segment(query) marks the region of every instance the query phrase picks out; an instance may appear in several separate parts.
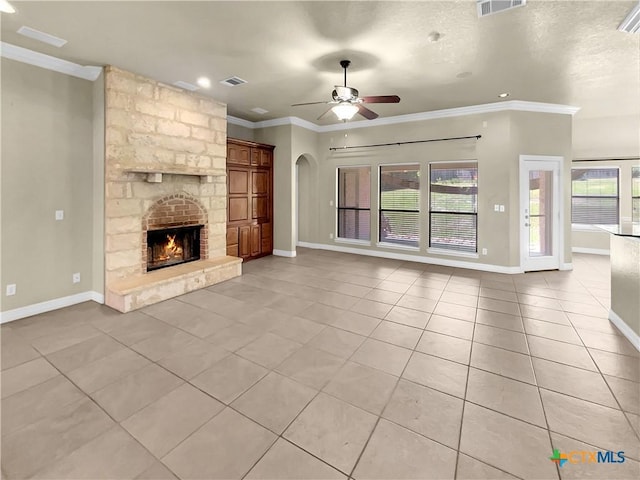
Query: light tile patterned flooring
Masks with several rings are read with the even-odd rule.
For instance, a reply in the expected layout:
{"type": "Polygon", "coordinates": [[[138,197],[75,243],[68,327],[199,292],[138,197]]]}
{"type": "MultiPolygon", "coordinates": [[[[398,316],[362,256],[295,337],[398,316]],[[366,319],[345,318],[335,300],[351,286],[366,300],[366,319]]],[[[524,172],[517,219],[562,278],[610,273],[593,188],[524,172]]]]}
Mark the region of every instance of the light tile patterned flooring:
{"type": "Polygon", "coordinates": [[[575,254],[573,272],[543,272],[512,276],[303,249],[295,259],[271,257],[247,263],[243,277],[124,315],[92,302],[2,325],[2,473],[4,478],[253,478],[323,479],[328,478],[440,479],[555,478],[640,478],[640,356],[607,320],[609,267],[607,258],[575,254]],[[627,461],[615,464],[568,464],[559,469],[549,458],[554,447],[563,451],[624,450],[627,461]]]}

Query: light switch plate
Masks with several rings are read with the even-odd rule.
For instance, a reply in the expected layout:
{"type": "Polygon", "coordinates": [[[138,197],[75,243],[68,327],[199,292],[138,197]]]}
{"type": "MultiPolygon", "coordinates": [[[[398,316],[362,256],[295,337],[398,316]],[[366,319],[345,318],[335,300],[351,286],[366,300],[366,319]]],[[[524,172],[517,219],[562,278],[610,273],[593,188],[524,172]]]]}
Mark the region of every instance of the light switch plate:
{"type": "Polygon", "coordinates": [[[16,289],[17,291],[16,284],[8,284],[6,287],[6,296],[12,296],[16,294],[16,289]]]}
{"type": "Polygon", "coordinates": [[[64,219],[64,211],[62,210],[56,210],[55,213],[55,219],[59,221],[64,219]]]}

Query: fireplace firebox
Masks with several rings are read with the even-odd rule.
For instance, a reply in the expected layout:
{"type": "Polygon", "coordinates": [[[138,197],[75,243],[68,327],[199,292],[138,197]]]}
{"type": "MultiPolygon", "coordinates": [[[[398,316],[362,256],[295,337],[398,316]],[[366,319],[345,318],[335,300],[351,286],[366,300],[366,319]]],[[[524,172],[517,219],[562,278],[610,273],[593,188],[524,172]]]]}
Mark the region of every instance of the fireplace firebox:
{"type": "Polygon", "coordinates": [[[200,259],[200,232],[203,225],[181,227],[147,231],[147,271],[151,271],[183,263],[194,261],[200,259]]]}

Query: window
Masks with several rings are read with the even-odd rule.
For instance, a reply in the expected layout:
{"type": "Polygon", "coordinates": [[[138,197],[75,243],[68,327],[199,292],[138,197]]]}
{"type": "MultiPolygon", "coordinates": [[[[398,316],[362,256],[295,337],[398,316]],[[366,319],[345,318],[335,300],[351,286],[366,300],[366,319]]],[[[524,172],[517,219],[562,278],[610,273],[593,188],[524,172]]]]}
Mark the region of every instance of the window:
{"type": "Polygon", "coordinates": [[[419,243],[419,214],[420,192],[419,165],[380,166],[380,200],[379,223],[379,242],[391,243],[417,247],[419,243]]]}
{"type": "Polygon", "coordinates": [[[632,169],[632,221],[635,222],[640,223],[640,166],[633,166],[632,169]]]}
{"type": "Polygon", "coordinates": [[[370,167],[349,167],[345,168],[338,168],[338,237],[346,239],[370,240],[370,167]]]}
{"type": "Polygon", "coordinates": [[[477,252],[477,163],[459,162],[461,163],[439,163],[430,165],[430,209],[429,214],[430,236],[430,247],[473,253],[477,252]]]}
{"type": "Polygon", "coordinates": [[[593,225],[618,225],[619,214],[618,177],[619,172],[618,168],[573,168],[572,173],[572,224],[593,225]]]}

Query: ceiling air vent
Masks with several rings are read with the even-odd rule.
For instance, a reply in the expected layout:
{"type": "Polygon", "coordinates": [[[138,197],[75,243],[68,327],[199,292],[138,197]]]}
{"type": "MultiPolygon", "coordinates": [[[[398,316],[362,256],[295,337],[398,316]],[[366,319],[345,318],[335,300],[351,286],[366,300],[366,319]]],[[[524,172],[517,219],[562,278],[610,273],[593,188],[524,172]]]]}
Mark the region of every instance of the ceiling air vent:
{"type": "Polygon", "coordinates": [[[526,0],[477,0],[477,6],[478,16],[481,17],[489,15],[524,6],[526,4],[526,0]]]}
{"type": "Polygon", "coordinates": [[[629,33],[636,33],[640,32],[640,1],[630,12],[627,16],[618,27],[618,30],[629,33]]]}
{"type": "Polygon", "coordinates": [[[232,87],[235,86],[247,83],[247,81],[240,78],[236,76],[234,76],[221,81],[220,82],[221,84],[232,87]]]}

